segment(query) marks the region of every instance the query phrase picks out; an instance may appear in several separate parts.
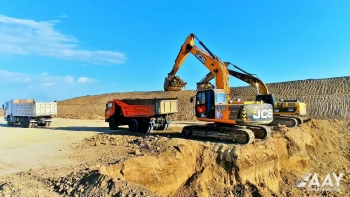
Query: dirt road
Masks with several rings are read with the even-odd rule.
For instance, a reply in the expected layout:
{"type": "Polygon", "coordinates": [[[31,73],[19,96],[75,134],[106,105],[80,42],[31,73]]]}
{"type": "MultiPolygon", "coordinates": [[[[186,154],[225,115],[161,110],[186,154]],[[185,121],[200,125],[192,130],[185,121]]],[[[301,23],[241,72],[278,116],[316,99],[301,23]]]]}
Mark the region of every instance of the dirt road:
{"type": "MultiPolygon", "coordinates": [[[[0,176],[27,170],[32,169],[40,169],[77,163],[77,161],[66,156],[72,154],[71,144],[77,144],[86,138],[90,138],[98,133],[108,133],[113,132],[108,128],[108,124],[101,120],[77,120],[56,118],[50,127],[22,128],[20,126],[8,127],[2,116],[0,122],[0,130],[1,134],[0,143],[0,153],[1,157],[0,162],[0,176]]],[[[189,123],[187,122],[174,122],[174,125],[181,126],[189,123]]],[[[122,126],[123,130],[125,132],[126,126],[122,126]]]]}
{"type": "Polygon", "coordinates": [[[1,134],[0,143],[0,153],[1,157],[0,162],[0,176],[12,173],[33,169],[37,169],[49,167],[58,166],[75,163],[75,161],[66,157],[66,155],[71,153],[69,147],[71,144],[79,142],[85,138],[91,137],[96,134],[96,131],[107,132],[106,125],[101,121],[87,121],[89,122],[79,120],[55,119],[52,127],[22,128],[18,126],[12,127],[7,127],[6,122],[1,118],[0,125],[0,130],[1,134]]]}

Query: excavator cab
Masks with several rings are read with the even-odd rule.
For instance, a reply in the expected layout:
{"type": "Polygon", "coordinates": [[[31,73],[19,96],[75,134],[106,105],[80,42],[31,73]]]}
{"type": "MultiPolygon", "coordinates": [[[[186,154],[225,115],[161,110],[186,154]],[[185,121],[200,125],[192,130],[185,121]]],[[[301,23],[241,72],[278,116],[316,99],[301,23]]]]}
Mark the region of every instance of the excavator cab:
{"type": "Polygon", "coordinates": [[[197,118],[215,118],[215,108],[214,95],[214,91],[212,90],[201,90],[203,91],[198,91],[195,98],[195,114],[197,118]]]}

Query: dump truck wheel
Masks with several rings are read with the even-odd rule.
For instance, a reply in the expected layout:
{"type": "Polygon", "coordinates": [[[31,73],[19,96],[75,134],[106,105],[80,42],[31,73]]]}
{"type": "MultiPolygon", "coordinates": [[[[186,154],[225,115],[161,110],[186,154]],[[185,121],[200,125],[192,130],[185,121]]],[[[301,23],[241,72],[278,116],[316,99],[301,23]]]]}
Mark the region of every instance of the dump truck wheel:
{"type": "Polygon", "coordinates": [[[149,121],[145,120],[147,119],[142,119],[139,123],[139,131],[142,133],[150,133],[151,131],[152,129],[153,131],[153,126],[150,125],[149,121]]]}
{"type": "Polygon", "coordinates": [[[24,124],[25,126],[25,122],[24,118],[20,118],[20,126],[24,128],[25,127],[24,124]]]}
{"type": "Polygon", "coordinates": [[[129,126],[129,130],[132,132],[137,132],[138,131],[138,127],[139,125],[137,120],[136,119],[132,119],[131,121],[130,119],[128,126],[129,126]]]}
{"type": "Polygon", "coordinates": [[[109,128],[112,130],[117,130],[118,129],[118,125],[117,125],[114,117],[111,117],[109,121],[109,128]]]}
{"type": "Polygon", "coordinates": [[[11,119],[9,115],[7,117],[7,125],[9,126],[13,126],[13,123],[9,120],[11,119]]]}
{"type": "Polygon", "coordinates": [[[29,118],[25,118],[24,121],[24,128],[29,128],[30,124],[30,119],[29,118]]]}

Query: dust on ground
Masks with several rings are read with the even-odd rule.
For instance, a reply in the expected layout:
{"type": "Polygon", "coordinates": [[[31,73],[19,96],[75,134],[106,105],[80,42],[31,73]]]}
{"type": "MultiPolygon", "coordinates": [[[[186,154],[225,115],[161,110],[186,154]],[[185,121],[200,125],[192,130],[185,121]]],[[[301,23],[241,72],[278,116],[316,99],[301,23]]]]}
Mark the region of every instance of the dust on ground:
{"type": "Polygon", "coordinates": [[[348,121],[332,120],[318,120],[314,119],[295,128],[287,128],[282,126],[272,127],[273,131],[272,136],[264,141],[258,140],[249,145],[239,145],[235,144],[184,139],[180,133],[183,126],[186,122],[176,124],[169,130],[156,132],[148,135],[129,132],[126,127],[112,133],[107,127],[107,123],[97,120],[80,120],[56,119],[52,127],[27,129],[17,127],[9,128],[1,120],[0,131],[10,141],[2,140],[0,144],[1,156],[5,155],[6,159],[1,158],[2,165],[0,169],[3,173],[0,180],[0,196],[7,196],[350,196],[349,180],[350,152],[349,140],[350,126],[348,121]],[[296,183],[307,173],[317,173],[322,181],[327,173],[345,173],[341,180],[340,192],[314,192],[308,191],[304,188],[297,188],[296,183]],[[16,149],[23,154],[18,153],[14,155],[16,149]]]}

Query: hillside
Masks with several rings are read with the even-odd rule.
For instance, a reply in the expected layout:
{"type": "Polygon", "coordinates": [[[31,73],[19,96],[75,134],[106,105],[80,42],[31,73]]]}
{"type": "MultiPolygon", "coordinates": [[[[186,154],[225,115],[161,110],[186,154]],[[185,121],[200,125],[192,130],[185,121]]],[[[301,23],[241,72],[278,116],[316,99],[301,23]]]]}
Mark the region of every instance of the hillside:
{"type": "MultiPolygon", "coordinates": [[[[336,118],[341,119],[346,118],[350,118],[350,103],[349,99],[350,93],[350,76],[343,77],[320,79],[313,79],[267,84],[268,87],[271,93],[275,94],[278,99],[298,99],[306,103],[308,107],[308,113],[310,117],[319,118],[336,118]]],[[[90,119],[104,119],[104,111],[106,102],[114,98],[122,99],[125,98],[158,98],[162,97],[167,98],[172,98],[177,97],[179,100],[179,113],[172,118],[175,120],[194,120],[192,115],[193,109],[192,105],[189,101],[190,97],[196,94],[194,90],[186,90],[178,92],[150,91],[151,92],[132,92],[114,93],[90,96],[84,96],[61,101],[58,102],[58,117],[90,119]]],[[[231,92],[234,98],[239,98],[245,100],[254,100],[256,92],[254,88],[249,86],[242,87],[232,87],[231,92]]]]}

